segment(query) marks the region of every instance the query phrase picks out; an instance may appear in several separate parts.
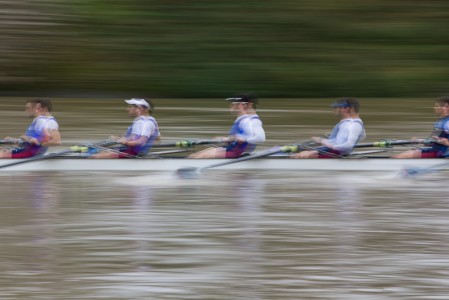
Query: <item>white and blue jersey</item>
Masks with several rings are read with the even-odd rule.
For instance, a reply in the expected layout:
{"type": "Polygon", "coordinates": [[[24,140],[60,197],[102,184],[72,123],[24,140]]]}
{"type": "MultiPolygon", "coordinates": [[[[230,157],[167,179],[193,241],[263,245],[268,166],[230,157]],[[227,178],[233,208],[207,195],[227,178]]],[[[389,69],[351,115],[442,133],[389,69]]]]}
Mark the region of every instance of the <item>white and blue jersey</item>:
{"type": "Polygon", "coordinates": [[[259,144],[265,142],[266,137],[265,132],[262,125],[262,121],[261,120],[257,114],[248,115],[247,121],[244,124],[244,128],[246,125],[247,129],[245,130],[251,134],[245,138],[248,143],[248,145],[246,150],[247,152],[251,152],[255,150],[257,144],[259,144]]]}
{"type": "MultiPolygon", "coordinates": [[[[432,133],[432,136],[437,136],[440,138],[444,138],[449,139],[449,117],[445,117],[438,120],[434,123],[434,129],[432,133]]],[[[439,153],[438,157],[441,157],[448,149],[448,147],[444,145],[436,143],[432,143],[431,150],[439,153]]]]}
{"type": "Polygon", "coordinates": [[[154,117],[150,116],[141,116],[136,118],[133,122],[128,128],[124,136],[129,139],[134,140],[144,136],[148,138],[145,144],[134,146],[128,146],[128,150],[130,150],[126,152],[131,152],[137,154],[144,154],[148,152],[151,147],[153,143],[160,135],[158,125],[154,117]]]}
{"type": "Polygon", "coordinates": [[[357,118],[342,119],[333,129],[328,139],[324,140],[323,144],[328,143],[332,144],[332,149],[338,151],[339,154],[344,155],[351,153],[356,143],[365,138],[366,136],[364,125],[361,119],[357,118]]]}
{"type": "Polygon", "coordinates": [[[29,137],[35,138],[41,143],[46,142],[48,138],[48,132],[49,132],[54,129],[58,129],[59,128],[58,123],[57,123],[55,118],[51,116],[40,116],[36,118],[35,118],[26,130],[25,135],[29,137]]]}
{"type": "Polygon", "coordinates": [[[234,141],[229,143],[226,148],[226,157],[230,158],[234,158],[240,156],[246,149],[248,145],[247,138],[252,135],[248,115],[242,115],[237,118],[233,124],[229,132],[229,135],[238,138],[245,140],[245,142],[240,142],[234,141]]]}
{"type": "MultiPolygon", "coordinates": [[[[35,118],[26,130],[25,135],[31,138],[34,138],[38,140],[40,144],[48,142],[50,137],[49,132],[53,130],[58,130],[59,126],[55,118],[51,116],[40,116],[35,118]]],[[[36,145],[35,147],[33,144],[33,148],[37,148],[39,153],[44,153],[47,149],[47,147],[40,146],[36,145]]]]}
{"type": "Polygon", "coordinates": [[[265,142],[266,137],[265,132],[262,125],[263,125],[261,120],[257,114],[253,114],[248,116],[250,123],[252,135],[251,136],[247,138],[247,142],[251,144],[257,144],[265,142]]]}

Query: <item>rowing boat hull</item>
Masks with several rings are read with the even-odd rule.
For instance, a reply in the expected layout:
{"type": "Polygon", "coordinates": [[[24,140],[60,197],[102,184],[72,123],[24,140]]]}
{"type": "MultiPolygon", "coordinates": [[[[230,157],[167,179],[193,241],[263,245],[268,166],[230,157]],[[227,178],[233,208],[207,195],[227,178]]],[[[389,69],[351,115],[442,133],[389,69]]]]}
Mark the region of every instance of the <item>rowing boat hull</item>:
{"type": "MultiPolygon", "coordinates": [[[[347,159],[333,159],[309,160],[278,158],[260,158],[221,166],[213,169],[222,170],[282,170],[305,171],[397,171],[407,168],[427,168],[435,165],[444,164],[438,169],[449,169],[449,161],[444,159],[399,159],[377,158],[347,159]]],[[[143,158],[141,159],[95,159],[73,158],[54,158],[50,159],[40,160],[25,163],[3,168],[1,166],[18,160],[6,159],[0,160],[0,169],[2,172],[17,171],[51,171],[55,172],[72,171],[174,171],[180,168],[191,167],[201,168],[216,163],[226,161],[221,159],[190,159],[174,158],[152,159],[143,158]]]]}

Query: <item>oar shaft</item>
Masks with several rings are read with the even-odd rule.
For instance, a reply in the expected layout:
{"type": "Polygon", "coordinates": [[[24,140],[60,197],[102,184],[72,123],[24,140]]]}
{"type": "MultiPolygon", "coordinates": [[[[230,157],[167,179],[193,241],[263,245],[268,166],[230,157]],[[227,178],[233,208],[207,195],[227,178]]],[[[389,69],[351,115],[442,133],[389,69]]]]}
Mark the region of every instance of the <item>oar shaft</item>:
{"type": "Polygon", "coordinates": [[[357,148],[372,147],[385,148],[389,148],[396,145],[404,145],[417,144],[421,144],[426,143],[422,140],[394,140],[390,141],[388,140],[384,140],[386,141],[381,141],[370,143],[363,143],[357,144],[353,147],[357,148]]]}
{"type": "MultiPolygon", "coordinates": [[[[182,177],[188,177],[186,178],[192,177],[195,173],[205,169],[213,168],[222,166],[236,163],[255,159],[271,155],[282,152],[286,153],[299,151],[297,150],[302,148],[300,143],[295,145],[290,145],[279,147],[281,146],[276,146],[264,151],[259,152],[254,154],[233,159],[225,160],[227,161],[212,164],[198,168],[190,168],[192,167],[182,168],[177,170],[177,174],[182,177]]],[[[307,142],[302,142],[305,143],[307,142]]]]}
{"type": "Polygon", "coordinates": [[[0,139],[0,144],[17,144],[21,142],[21,140],[19,139],[0,139]]]}
{"type": "Polygon", "coordinates": [[[314,142],[313,141],[307,140],[297,144],[281,146],[275,146],[264,151],[259,152],[251,155],[245,156],[219,163],[214,164],[201,168],[202,169],[212,168],[221,166],[240,162],[259,158],[264,157],[282,152],[285,153],[295,152],[306,149],[312,149],[306,145],[314,142]]]}
{"type": "Polygon", "coordinates": [[[30,162],[47,159],[54,157],[55,157],[70,153],[73,153],[74,151],[70,149],[66,149],[66,150],[58,152],[45,155],[40,155],[29,158],[23,159],[17,159],[16,161],[2,165],[0,165],[0,168],[4,168],[13,166],[30,162]]]}
{"type": "Polygon", "coordinates": [[[280,149],[282,149],[282,147],[276,146],[274,147],[269,149],[265,151],[263,151],[253,155],[245,156],[234,159],[230,159],[226,161],[209,165],[209,166],[202,167],[201,169],[205,169],[218,167],[221,166],[240,162],[254,159],[262,157],[267,156],[281,152],[284,152],[280,149]]]}
{"type": "Polygon", "coordinates": [[[152,147],[174,147],[185,148],[189,148],[196,145],[201,145],[212,144],[223,143],[223,141],[221,140],[182,140],[180,141],[171,142],[163,143],[157,143],[152,145],[152,147]]]}
{"type": "MultiPolygon", "coordinates": [[[[57,152],[48,154],[44,154],[35,156],[29,158],[19,159],[13,162],[1,165],[0,164],[0,168],[4,168],[17,165],[26,163],[36,161],[47,159],[71,153],[85,151],[86,147],[87,148],[86,144],[79,146],[73,146],[67,149],[57,152]]],[[[116,142],[109,140],[105,140],[107,141],[103,141],[95,143],[90,143],[90,145],[94,145],[110,143],[116,143],[116,142]]]]}
{"type": "Polygon", "coordinates": [[[178,149],[176,150],[168,150],[164,151],[150,152],[144,156],[141,157],[144,158],[154,158],[162,156],[160,155],[171,154],[182,153],[190,151],[191,150],[185,149],[178,149]]]}

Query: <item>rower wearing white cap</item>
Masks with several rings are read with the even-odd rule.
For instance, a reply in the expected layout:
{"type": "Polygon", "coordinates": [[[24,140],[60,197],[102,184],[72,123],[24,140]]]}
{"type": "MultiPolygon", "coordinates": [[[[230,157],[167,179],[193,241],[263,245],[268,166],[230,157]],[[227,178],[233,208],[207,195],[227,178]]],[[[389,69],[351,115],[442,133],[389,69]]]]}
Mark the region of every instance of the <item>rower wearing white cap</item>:
{"type": "Polygon", "coordinates": [[[154,107],[153,103],[151,101],[140,98],[133,98],[125,101],[128,105],[127,109],[129,116],[134,117],[134,121],[128,128],[123,137],[117,138],[117,143],[124,145],[116,150],[119,151],[102,151],[91,156],[93,158],[122,158],[133,157],[146,154],[154,142],[160,139],[160,134],[157,122],[151,114],[152,114],[154,107]]]}

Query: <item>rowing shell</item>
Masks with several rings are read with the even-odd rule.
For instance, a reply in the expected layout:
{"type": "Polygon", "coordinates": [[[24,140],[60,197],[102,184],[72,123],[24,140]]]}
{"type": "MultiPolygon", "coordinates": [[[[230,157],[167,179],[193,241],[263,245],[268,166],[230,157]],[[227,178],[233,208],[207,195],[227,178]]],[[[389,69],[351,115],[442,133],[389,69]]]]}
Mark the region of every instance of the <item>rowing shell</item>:
{"type": "MultiPolygon", "coordinates": [[[[12,159],[1,159],[0,162],[0,172],[21,171],[50,171],[54,172],[77,171],[175,171],[181,168],[190,167],[200,168],[226,160],[222,159],[196,159],[174,158],[162,158],[158,159],[150,158],[122,159],[91,159],[71,157],[61,157],[35,161],[3,168],[1,166],[18,160],[12,159]]],[[[221,170],[256,170],[260,171],[279,170],[310,171],[399,171],[409,167],[422,168],[430,167],[437,164],[441,164],[448,161],[444,159],[407,159],[373,158],[307,159],[290,159],[283,157],[276,158],[262,158],[220,166],[214,169],[221,170]]],[[[449,163],[440,169],[449,170],[449,163]]]]}

